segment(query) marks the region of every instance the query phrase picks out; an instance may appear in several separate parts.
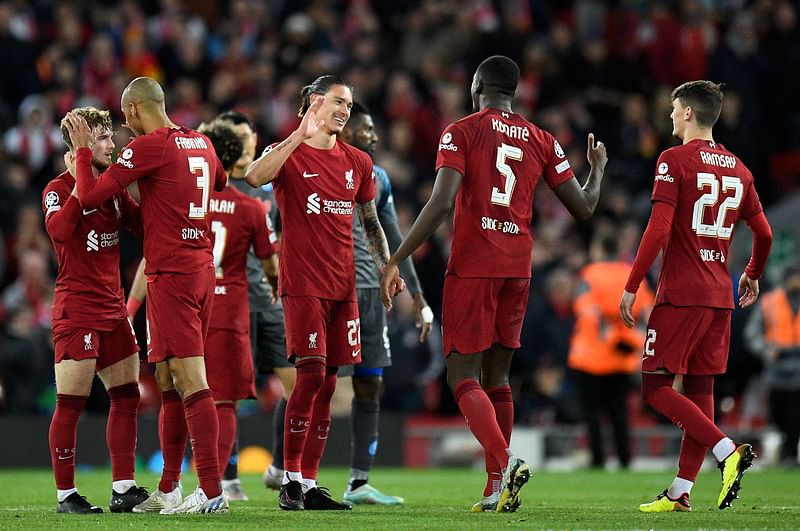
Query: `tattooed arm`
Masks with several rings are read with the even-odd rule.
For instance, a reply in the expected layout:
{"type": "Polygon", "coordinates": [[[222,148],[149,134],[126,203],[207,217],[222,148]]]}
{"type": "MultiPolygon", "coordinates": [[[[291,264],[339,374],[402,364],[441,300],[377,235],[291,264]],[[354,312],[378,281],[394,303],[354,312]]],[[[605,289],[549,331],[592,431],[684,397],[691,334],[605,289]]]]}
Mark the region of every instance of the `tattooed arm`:
{"type": "Polygon", "coordinates": [[[370,253],[378,268],[382,271],[389,259],[389,253],[387,241],[379,220],[374,200],[369,202],[358,205],[359,214],[363,229],[363,234],[367,244],[370,253]]]}

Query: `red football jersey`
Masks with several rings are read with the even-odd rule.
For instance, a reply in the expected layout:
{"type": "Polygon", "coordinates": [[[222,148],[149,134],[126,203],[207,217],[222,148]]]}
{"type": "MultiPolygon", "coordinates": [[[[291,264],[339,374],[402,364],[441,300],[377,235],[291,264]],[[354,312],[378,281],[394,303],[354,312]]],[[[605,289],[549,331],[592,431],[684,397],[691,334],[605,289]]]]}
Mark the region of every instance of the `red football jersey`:
{"type": "Polygon", "coordinates": [[[663,201],[675,207],[675,213],[669,238],[664,249],[663,263],[658,285],[656,302],[682,306],[706,306],[733,309],[733,289],[727,266],[729,248],[737,219],[749,219],[763,210],[754,186],[753,175],[740,160],[719,144],[699,139],[664,151],[658,159],[652,196],[652,201],[663,201]]]}
{"type": "Polygon", "coordinates": [[[142,223],[139,207],[125,190],[106,200],[97,209],[81,209],[76,197],[70,195],[76,181],[68,172],[64,172],[51,181],[43,190],[43,206],[46,228],[51,237],[59,265],[55,288],[52,316],[54,322],[61,322],[77,327],[85,327],[101,331],[112,331],[127,314],[120,277],[119,230],[122,226],[140,236],[142,232],[142,223]]]}
{"type": "Polygon", "coordinates": [[[355,301],[355,270],[352,233],[352,220],[357,204],[372,201],[375,196],[372,160],[366,153],[338,140],[332,149],[324,150],[301,144],[290,156],[278,172],[273,182],[283,228],[281,245],[280,282],[281,295],[309,296],[327,299],[355,301]]]}
{"type": "Polygon", "coordinates": [[[246,268],[248,252],[252,244],[255,255],[261,259],[270,257],[275,251],[270,239],[266,209],[261,202],[229,186],[222,191],[212,193],[209,205],[209,214],[216,278],[215,293],[210,328],[237,330],[242,333],[249,333],[249,324],[248,281],[246,268]]]}
{"type": "Polygon", "coordinates": [[[573,178],[574,174],[561,147],[551,134],[537,127],[519,115],[492,108],[488,108],[453,123],[445,129],[438,147],[436,170],[446,167],[456,170],[463,176],[462,185],[455,202],[454,217],[454,236],[447,272],[465,278],[501,277],[506,278],[529,278],[531,274],[531,256],[533,240],[530,230],[534,190],[541,175],[552,189],[573,178]]]}
{"type": "Polygon", "coordinates": [[[187,128],[160,128],[154,132],[134,138],[120,153],[116,162],[101,175],[98,186],[109,189],[104,181],[111,179],[123,188],[138,180],[144,229],[144,254],[147,262],[146,273],[191,273],[210,266],[212,258],[207,212],[211,191],[224,189],[227,179],[210,140],[202,134],[187,128]]]}

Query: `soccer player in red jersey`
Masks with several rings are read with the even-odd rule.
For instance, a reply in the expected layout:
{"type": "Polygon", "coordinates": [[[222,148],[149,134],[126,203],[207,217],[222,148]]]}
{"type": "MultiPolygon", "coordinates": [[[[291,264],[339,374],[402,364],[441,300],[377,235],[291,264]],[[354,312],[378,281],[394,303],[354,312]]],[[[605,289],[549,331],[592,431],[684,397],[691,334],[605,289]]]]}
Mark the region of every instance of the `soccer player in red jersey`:
{"type": "Polygon", "coordinates": [[[301,90],[301,124],[285,141],[268,148],[246,173],[247,182],[254,187],[273,182],[283,224],[280,267],[280,293],[284,308],[288,356],[297,366],[297,379],[286,409],[284,456],[285,473],[278,500],[282,510],[347,510],[351,505],[335,502],[324,488],[316,485],[319,464],[327,439],[330,422],[330,400],[335,389],[337,366],[361,363],[359,317],[356,299],[352,228],[353,212],[358,208],[371,254],[380,268],[388,258],[387,243],[379,222],[374,199],[375,193],[372,162],[368,154],[336,139],[349,117],[352,104],[352,89],[342,80],[334,76],[322,76],[301,90]]]}
{"type": "MultiPolygon", "coordinates": [[[[136,486],[134,475],[138,402],[139,349],[124,307],[124,298],[120,278],[119,230],[121,226],[140,236],[142,229],[142,222],[138,206],[126,191],[122,190],[90,209],[81,209],[75,190],[75,179],[71,171],[65,171],[50,182],[43,191],[43,206],[46,228],[55,249],[59,266],[52,312],[52,323],[55,352],[56,405],[49,432],[49,440],[58,498],[57,512],[66,513],[101,513],[102,509],[91,504],[77,492],[74,481],[77,423],[90,391],[96,371],[108,392],[111,404],[107,424],[107,442],[111,458],[113,486],[109,507],[112,512],[130,512],[134,506],[147,498],[147,490],[136,486]]],[[[84,106],[72,111],[87,122],[93,146],[89,153],[90,175],[95,177],[110,165],[114,144],[110,112],[84,106]]],[[[61,123],[62,134],[69,149],[64,160],[74,173],[75,150],[70,140],[65,119],[61,123]]]]}
{"type": "Polygon", "coordinates": [[[593,213],[599,199],[602,177],[607,160],[605,146],[589,134],[587,156],[591,169],[585,185],[581,188],[562,149],[554,137],[513,112],[511,105],[519,77],[519,68],[513,60],[503,56],[491,56],[482,62],[474,75],[471,88],[474,114],[447,126],[440,139],[436,165],[437,173],[433,194],[384,271],[381,285],[384,304],[391,309],[391,296],[400,281],[398,265],[424,242],[436,229],[455,206],[453,243],[445,280],[442,324],[448,383],[471,430],[486,451],[487,480],[483,499],[472,507],[473,511],[513,512],[519,505],[519,491],[531,475],[528,465],[509,451],[513,417],[513,403],[508,376],[513,351],[520,346],[520,334],[529,293],[532,243],[531,224],[533,194],[540,175],[574,217],[586,221],[593,213]]]}
{"type": "MultiPolygon", "coordinates": [[[[181,408],[190,435],[199,481],[198,489],[181,502],[164,505],[163,512],[227,512],[228,503],[221,491],[217,451],[218,423],[212,395],[208,387],[203,356],[214,290],[214,271],[207,211],[212,188],[220,192],[226,186],[227,178],[208,139],[200,133],[174,124],[166,114],[163,89],[153,79],[142,77],[133,80],[122,93],[121,105],[127,124],[136,136],[120,154],[116,162],[95,180],[90,171],[91,135],[84,119],[69,113],[67,123],[72,142],[77,150],[77,195],[83,209],[96,208],[104,200],[134,182],[138,183],[144,229],[144,253],[147,265],[148,360],[156,363],[156,373],[162,393],[162,423],[181,424],[181,408]]],[[[146,502],[180,498],[177,480],[162,476],[159,487],[146,502]]],[[[162,441],[162,452],[184,452],[186,432],[176,429],[174,440],[162,441]]]]}
{"type": "Polygon", "coordinates": [[[629,327],[635,324],[632,309],[640,283],[659,252],[663,249],[663,262],[656,295],[656,305],[649,318],[642,362],[642,399],[685,431],[680,452],[678,474],[670,487],[650,503],[639,505],[642,512],[690,511],[689,494],[709,447],[722,470],[722,487],[718,500],[719,509],[725,509],[737,497],[742,475],[756,457],[749,444],[736,444],[714,425],[713,375],[725,373],[727,363],[733,302],[731,281],[727,267],[730,243],[737,219],[745,220],[754,236],[751,259],[738,283],[739,305],[744,308],[755,302],[759,291],[758,281],[765,267],[772,240],[772,234],[755,189],[753,176],[741,161],[713,139],[712,129],[720,113],[723,95],[719,85],[709,81],[692,81],[677,87],[672,94],[673,134],[683,143],[662,153],[657,163],[652,196],[653,208],[620,303],[620,316],[629,327]],[[672,388],[677,375],[682,377],[683,395],[672,388]]]}
{"type": "MultiPolygon", "coordinates": [[[[209,218],[211,227],[216,281],[214,302],[206,345],[206,368],[209,386],[214,396],[220,428],[219,435],[219,461],[222,474],[227,466],[236,435],[236,405],[238,400],[256,398],[256,392],[250,338],[250,320],[248,300],[247,257],[252,245],[255,256],[261,260],[264,274],[277,290],[278,264],[274,246],[270,242],[270,231],[267,224],[267,215],[262,203],[229,185],[222,191],[212,193],[209,206],[209,218]]],[[[226,172],[229,173],[242,153],[242,143],[234,130],[224,122],[216,121],[202,126],[198,129],[211,140],[226,172]]]]}

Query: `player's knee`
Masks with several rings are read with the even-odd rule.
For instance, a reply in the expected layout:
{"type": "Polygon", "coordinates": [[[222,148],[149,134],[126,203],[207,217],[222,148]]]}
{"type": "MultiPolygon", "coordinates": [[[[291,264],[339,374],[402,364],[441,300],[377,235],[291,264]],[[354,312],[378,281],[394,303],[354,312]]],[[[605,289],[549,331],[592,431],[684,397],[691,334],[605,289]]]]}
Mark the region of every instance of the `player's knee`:
{"type": "Polygon", "coordinates": [[[642,373],[642,382],[641,395],[644,402],[649,405],[652,405],[653,398],[660,389],[672,387],[675,375],[642,373]]]}
{"type": "Polygon", "coordinates": [[[311,390],[317,391],[321,388],[325,381],[326,373],[326,368],[324,360],[320,358],[299,358],[296,363],[296,368],[297,372],[295,386],[296,389],[311,390]]]}
{"type": "Polygon", "coordinates": [[[357,372],[352,378],[354,394],[355,399],[360,400],[376,401],[379,400],[382,384],[382,376],[378,375],[359,375],[357,372]]]}

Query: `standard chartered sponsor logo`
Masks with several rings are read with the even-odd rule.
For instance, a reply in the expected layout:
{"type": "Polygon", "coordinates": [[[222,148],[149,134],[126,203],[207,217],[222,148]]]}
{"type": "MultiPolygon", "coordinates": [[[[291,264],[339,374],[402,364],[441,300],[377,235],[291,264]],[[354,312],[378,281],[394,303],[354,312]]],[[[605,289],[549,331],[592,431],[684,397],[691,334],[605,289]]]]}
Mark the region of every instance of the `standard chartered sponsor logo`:
{"type": "Polygon", "coordinates": [[[86,247],[87,252],[98,251],[102,246],[103,248],[118,245],[119,241],[119,234],[117,230],[111,233],[102,233],[98,234],[95,230],[92,230],[87,234],[86,247]]]}
{"type": "Polygon", "coordinates": [[[308,214],[315,214],[319,215],[323,212],[330,214],[341,215],[352,215],[353,211],[353,202],[348,200],[337,200],[321,199],[316,192],[309,195],[307,199],[306,212],[308,214]]]}
{"type": "Polygon", "coordinates": [[[307,201],[307,214],[320,214],[321,212],[319,195],[317,193],[313,193],[308,196],[307,201]]]}
{"type": "Polygon", "coordinates": [[[87,235],[86,248],[87,252],[95,251],[99,251],[99,244],[97,234],[95,230],[91,230],[87,235]]]}

